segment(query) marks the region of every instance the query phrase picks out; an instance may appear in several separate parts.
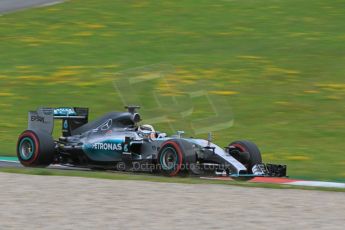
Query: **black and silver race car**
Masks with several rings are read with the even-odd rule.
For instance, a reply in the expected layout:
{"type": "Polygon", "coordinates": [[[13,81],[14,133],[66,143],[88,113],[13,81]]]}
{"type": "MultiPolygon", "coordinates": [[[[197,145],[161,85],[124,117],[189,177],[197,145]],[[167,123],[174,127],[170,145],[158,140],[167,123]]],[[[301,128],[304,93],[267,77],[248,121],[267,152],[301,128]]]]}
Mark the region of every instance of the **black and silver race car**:
{"type": "Polygon", "coordinates": [[[139,106],[127,106],[125,112],[111,112],[91,122],[88,122],[88,108],[69,107],[63,108],[40,108],[36,111],[29,112],[28,123],[28,129],[19,136],[17,144],[17,155],[22,165],[30,167],[45,167],[51,164],[57,164],[102,169],[157,172],[165,175],[172,176],[188,173],[200,175],[207,172],[237,177],[268,176],[274,176],[281,177],[286,176],[286,165],[266,164],[262,163],[261,153],[255,144],[247,140],[234,141],[224,148],[212,143],[210,134],[208,140],[182,137],[183,132],[179,132],[175,135],[169,136],[167,134],[155,131],[151,125],[140,125],[141,118],[137,110],[139,106]],[[55,119],[62,119],[62,136],[55,141],[52,136],[55,119]]]}

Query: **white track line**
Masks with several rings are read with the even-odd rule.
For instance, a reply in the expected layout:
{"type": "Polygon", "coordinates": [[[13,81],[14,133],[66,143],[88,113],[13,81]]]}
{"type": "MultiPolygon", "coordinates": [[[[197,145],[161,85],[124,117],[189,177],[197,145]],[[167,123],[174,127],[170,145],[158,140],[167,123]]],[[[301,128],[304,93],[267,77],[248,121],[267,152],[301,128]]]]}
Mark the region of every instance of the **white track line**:
{"type": "Polygon", "coordinates": [[[319,187],[336,188],[345,188],[345,183],[332,182],[314,181],[296,181],[294,182],[283,183],[289,185],[304,186],[319,187]]]}
{"type": "Polygon", "coordinates": [[[0,162],[4,162],[17,163],[21,163],[19,161],[9,160],[0,160],[0,162]]]}
{"type": "Polygon", "coordinates": [[[51,6],[65,2],[62,0],[57,0],[57,1],[46,3],[41,4],[34,7],[34,8],[38,8],[51,6]]]}
{"type": "Polygon", "coordinates": [[[64,2],[69,1],[67,0],[56,0],[56,1],[40,4],[28,6],[16,9],[5,11],[0,14],[0,17],[5,15],[17,12],[26,11],[24,10],[39,8],[47,7],[63,3],[64,2]]]}
{"type": "MultiPolygon", "coordinates": [[[[330,188],[345,188],[345,183],[335,182],[316,181],[311,181],[295,180],[297,181],[284,182],[280,182],[276,183],[276,182],[255,181],[255,183],[262,183],[281,184],[297,186],[319,187],[330,188]]],[[[225,177],[224,178],[214,177],[200,177],[201,179],[216,180],[229,180],[229,178],[225,177]]]]}

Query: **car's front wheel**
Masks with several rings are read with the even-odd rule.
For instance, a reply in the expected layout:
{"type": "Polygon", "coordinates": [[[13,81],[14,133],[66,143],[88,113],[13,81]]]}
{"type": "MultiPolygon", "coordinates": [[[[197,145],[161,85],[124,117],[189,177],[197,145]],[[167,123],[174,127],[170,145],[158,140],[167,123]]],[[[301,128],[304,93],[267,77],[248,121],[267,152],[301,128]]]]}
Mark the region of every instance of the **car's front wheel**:
{"type": "Polygon", "coordinates": [[[244,140],[239,140],[241,141],[236,141],[231,143],[229,146],[230,155],[231,155],[236,159],[246,166],[248,173],[253,173],[252,168],[254,165],[262,163],[262,159],[260,150],[259,149],[256,144],[250,141],[244,140]]]}

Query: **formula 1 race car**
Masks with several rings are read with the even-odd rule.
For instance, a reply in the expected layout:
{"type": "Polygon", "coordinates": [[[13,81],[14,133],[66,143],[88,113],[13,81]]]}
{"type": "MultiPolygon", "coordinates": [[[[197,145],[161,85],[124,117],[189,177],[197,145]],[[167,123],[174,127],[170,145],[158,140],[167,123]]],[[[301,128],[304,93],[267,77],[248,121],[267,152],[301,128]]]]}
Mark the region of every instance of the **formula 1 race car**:
{"type": "Polygon", "coordinates": [[[140,125],[141,117],[137,112],[138,106],[126,106],[127,112],[111,112],[92,122],[88,122],[88,108],[69,107],[63,108],[40,108],[36,111],[29,112],[28,123],[28,129],[19,136],[17,144],[17,155],[22,165],[30,167],[45,167],[51,164],[58,164],[96,169],[109,169],[116,170],[157,172],[165,175],[172,176],[188,173],[199,175],[208,172],[236,177],[269,176],[286,177],[286,165],[262,164],[261,154],[258,148],[254,143],[244,140],[231,142],[227,147],[222,148],[211,142],[211,134],[207,140],[182,137],[183,132],[179,131],[176,135],[169,136],[164,133],[157,132],[151,125],[140,125]],[[55,141],[52,136],[55,119],[62,119],[62,136],[55,141]]]}

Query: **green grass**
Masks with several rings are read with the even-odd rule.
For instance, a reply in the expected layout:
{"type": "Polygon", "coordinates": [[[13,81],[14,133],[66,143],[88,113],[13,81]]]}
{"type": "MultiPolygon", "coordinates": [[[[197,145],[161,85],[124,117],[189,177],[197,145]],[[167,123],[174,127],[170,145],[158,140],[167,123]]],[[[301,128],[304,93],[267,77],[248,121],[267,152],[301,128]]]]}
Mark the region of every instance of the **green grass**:
{"type": "MultiPolygon", "coordinates": [[[[178,130],[181,126],[191,135],[206,137],[206,134],[199,134],[189,122],[210,116],[210,104],[202,97],[185,100],[187,92],[204,88],[209,93],[214,104],[234,122],[232,127],[214,132],[215,142],[223,146],[236,139],[250,139],[260,146],[265,162],[288,163],[290,177],[300,178],[345,181],[345,121],[344,117],[345,111],[345,9],[343,1],[304,0],[229,1],[213,0],[150,1],[76,0],[46,8],[34,9],[5,15],[0,18],[0,155],[14,155],[17,135],[26,127],[27,111],[42,105],[51,106],[89,106],[92,119],[110,110],[121,109],[122,103],[119,96],[113,88],[112,81],[125,82],[127,78],[139,74],[145,74],[166,68],[155,65],[161,62],[174,67],[166,76],[172,85],[168,87],[158,82],[138,86],[144,119],[156,116],[160,111],[169,114],[184,111],[189,104],[193,104],[195,111],[184,120],[172,115],[171,122],[178,130]],[[157,89],[160,97],[169,107],[155,110],[156,104],[149,93],[157,89]],[[171,107],[167,95],[178,95],[179,105],[171,107]],[[140,69],[127,71],[138,66],[145,66],[140,69]]],[[[167,123],[157,123],[157,130],[171,130],[167,123]]],[[[206,122],[200,121],[195,127],[206,122]]]]}
{"type": "Polygon", "coordinates": [[[0,168],[0,172],[7,173],[15,173],[33,175],[56,176],[70,176],[75,177],[94,178],[98,179],[121,180],[136,180],[152,182],[169,183],[196,184],[216,184],[237,186],[248,187],[256,187],[278,189],[292,189],[313,190],[328,191],[341,192],[345,192],[345,189],[339,188],[314,187],[304,186],[297,186],[282,184],[255,183],[239,181],[233,181],[211,180],[202,179],[195,177],[183,177],[185,178],[177,177],[168,177],[158,176],[146,174],[137,174],[121,172],[94,172],[67,170],[62,170],[39,168],[0,168]]]}

